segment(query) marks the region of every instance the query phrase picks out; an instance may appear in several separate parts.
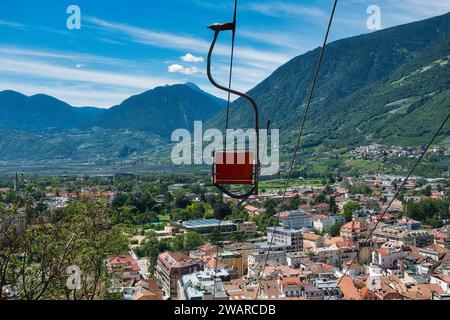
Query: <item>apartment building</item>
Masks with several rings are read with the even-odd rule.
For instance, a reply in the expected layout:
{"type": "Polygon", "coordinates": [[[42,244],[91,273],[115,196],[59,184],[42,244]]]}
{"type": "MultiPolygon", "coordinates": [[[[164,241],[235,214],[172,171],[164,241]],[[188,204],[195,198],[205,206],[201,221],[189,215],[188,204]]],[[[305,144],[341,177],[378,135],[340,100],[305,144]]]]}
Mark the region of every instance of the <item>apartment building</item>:
{"type": "Polygon", "coordinates": [[[300,230],[269,227],[267,230],[267,242],[277,246],[281,246],[285,247],[286,252],[298,252],[303,251],[303,236],[300,230]]]}
{"type": "Polygon", "coordinates": [[[398,242],[403,245],[408,246],[425,247],[434,244],[434,237],[428,231],[424,230],[410,230],[404,226],[400,225],[395,225],[381,224],[374,230],[373,236],[375,239],[379,239],[385,241],[391,241],[398,242]]]}
{"type": "Polygon", "coordinates": [[[178,281],[182,276],[194,273],[203,269],[203,264],[201,260],[191,258],[183,253],[177,252],[172,253],[168,252],[164,252],[158,256],[156,270],[156,274],[166,298],[176,298],[177,296],[178,281]]]}
{"type": "Polygon", "coordinates": [[[178,300],[188,300],[192,301],[199,300],[227,300],[229,299],[224,286],[224,282],[230,281],[230,276],[226,270],[222,269],[216,271],[211,269],[203,271],[199,271],[192,274],[182,276],[178,281],[178,300]]]}
{"type": "Polygon", "coordinates": [[[294,210],[296,211],[291,211],[279,213],[275,215],[279,222],[281,226],[285,229],[291,229],[298,230],[306,228],[313,228],[313,218],[311,214],[305,211],[301,210],[294,210]]]}

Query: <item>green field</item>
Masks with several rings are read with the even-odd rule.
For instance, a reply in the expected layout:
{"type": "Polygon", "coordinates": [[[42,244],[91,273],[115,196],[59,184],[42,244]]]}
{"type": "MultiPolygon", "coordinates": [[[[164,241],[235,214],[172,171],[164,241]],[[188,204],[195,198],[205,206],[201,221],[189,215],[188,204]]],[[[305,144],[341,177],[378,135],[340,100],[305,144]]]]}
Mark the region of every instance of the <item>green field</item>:
{"type": "MultiPolygon", "coordinates": [[[[324,185],[321,179],[294,179],[289,182],[289,188],[300,187],[304,186],[311,187],[323,187],[324,185]]],[[[261,181],[259,184],[260,190],[265,189],[268,191],[272,191],[281,190],[285,188],[286,184],[286,180],[284,179],[282,180],[261,181]]]]}

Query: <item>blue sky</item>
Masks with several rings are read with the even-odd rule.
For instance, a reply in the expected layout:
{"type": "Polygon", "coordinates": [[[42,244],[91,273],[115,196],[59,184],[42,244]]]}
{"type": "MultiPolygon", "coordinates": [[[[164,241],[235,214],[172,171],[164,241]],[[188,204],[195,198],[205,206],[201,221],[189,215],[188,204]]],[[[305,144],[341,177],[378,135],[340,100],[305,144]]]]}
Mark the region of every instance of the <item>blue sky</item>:
{"type": "MultiPolygon", "coordinates": [[[[234,0],[129,0],[125,1],[97,0],[42,0],[38,1],[12,0],[0,0],[0,90],[12,89],[29,95],[39,93],[49,94],[76,106],[112,107],[129,97],[160,85],[193,82],[211,93],[225,97],[208,83],[205,72],[205,60],[212,33],[205,27],[214,22],[224,22],[232,20],[234,0]],[[82,24],[81,30],[70,30],[66,27],[67,7],[74,4],[81,8],[82,24]]],[[[248,90],[272,73],[276,68],[294,57],[320,45],[332,5],[333,0],[239,0],[239,6],[236,45],[234,88],[248,90]]],[[[425,1],[419,0],[340,0],[331,36],[331,41],[346,37],[371,32],[365,24],[368,18],[367,9],[370,5],[378,5],[381,9],[381,20],[383,28],[419,20],[450,12],[450,0],[425,1]]],[[[230,36],[223,36],[220,41],[214,61],[214,72],[223,83],[227,83],[230,36]]]]}

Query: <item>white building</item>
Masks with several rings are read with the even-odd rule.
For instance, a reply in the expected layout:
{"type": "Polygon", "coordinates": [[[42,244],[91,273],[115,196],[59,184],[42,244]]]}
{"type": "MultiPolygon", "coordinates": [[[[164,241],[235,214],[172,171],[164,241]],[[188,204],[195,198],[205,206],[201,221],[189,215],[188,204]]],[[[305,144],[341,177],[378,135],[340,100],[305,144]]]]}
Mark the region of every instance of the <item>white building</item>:
{"type": "Polygon", "coordinates": [[[314,260],[316,260],[316,258],[318,262],[324,262],[331,265],[336,266],[338,266],[340,262],[340,249],[336,246],[338,245],[334,244],[328,247],[322,247],[316,248],[313,252],[315,256],[314,255],[314,260]]]}
{"type": "Polygon", "coordinates": [[[178,280],[178,300],[229,300],[224,287],[223,281],[230,281],[230,274],[225,270],[216,270],[218,271],[212,270],[199,271],[193,274],[185,275],[178,280]]]}
{"type": "Polygon", "coordinates": [[[449,275],[445,276],[442,276],[434,275],[430,277],[430,283],[433,284],[438,284],[442,289],[444,291],[448,294],[450,294],[450,277],[449,275]]]}
{"type": "Polygon", "coordinates": [[[67,207],[68,204],[70,199],[67,197],[54,197],[49,200],[46,203],[47,206],[50,211],[53,212],[58,209],[62,209],[66,207],[67,207]]]}
{"type": "Polygon", "coordinates": [[[384,269],[396,269],[399,260],[407,256],[409,252],[402,251],[402,247],[400,244],[393,242],[387,242],[383,245],[378,249],[377,249],[372,252],[372,263],[379,266],[384,269]]]}
{"type": "Polygon", "coordinates": [[[290,229],[284,229],[279,227],[275,228],[271,227],[267,229],[267,239],[268,243],[271,243],[276,246],[284,246],[287,252],[298,252],[303,251],[303,236],[300,230],[290,229]]]}
{"type": "Polygon", "coordinates": [[[257,252],[249,253],[248,258],[248,264],[249,266],[261,263],[264,263],[267,258],[267,263],[274,263],[284,265],[288,264],[287,263],[287,259],[286,252],[282,251],[272,251],[268,253],[265,251],[261,251],[257,252]]]}
{"type": "Polygon", "coordinates": [[[335,225],[341,223],[345,223],[345,218],[342,216],[333,216],[319,215],[315,215],[313,219],[313,228],[321,232],[322,232],[331,228],[335,225]]]}
{"type": "Polygon", "coordinates": [[[294,211],[283,212],[275,215],[278,219],[281,226],[286,229],[293,229],[297,230],[311,228],[313,227],[313,220],[312,215],[302,210],[296,210],[294,211]]]}
{"type": "Polygon", "coordinates": [[[295,268],[299,268],[300,265],[302,260],[308,257],[308,256],[306,253],[302,252],[292,252],[286,254],[287,265],[290,267],[295,268]]]}

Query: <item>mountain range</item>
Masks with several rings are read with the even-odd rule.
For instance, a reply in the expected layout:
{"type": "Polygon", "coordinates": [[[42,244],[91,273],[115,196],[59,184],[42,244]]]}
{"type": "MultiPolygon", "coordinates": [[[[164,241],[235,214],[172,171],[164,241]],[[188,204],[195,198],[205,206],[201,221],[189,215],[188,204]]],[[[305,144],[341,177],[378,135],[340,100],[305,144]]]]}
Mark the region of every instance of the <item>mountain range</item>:
{"type": "MultiPolygon", "coordinates": [[[[330,43],[327,48],[307,125],[303,146],[310,153],[340,149],[349,150],[354,147],[374,143],[418,146],[428,141],[450,110],[450,13],[440,16],[330,43]]],[[[191,129],[195,120],[207,121],[206,127],[222,128],[225,120],[224,101],[204,92],[193,83],[180,85],[163,86],[129,98],[119,105],[106,110],[93,108],[75,108],[59,100],[43,95],[28,97],[12,91],[0,91],[0,160],[27,160],[127,158],[132,155],[149,155],[155,147],[168,145],[171,131],[177,128],[191,129]]],[[[262,126],[270,119],[273,128],[280,129],[285,156],[290,154],[303,115],[307,96],[320,50],[318,48],[293,59],[281,67],[249,92],[260,105],[262,126]]],[[[231,106],[230,121],[231,127],[244,128],[253,126],[251,108],[244,99],[238,99],[231,106]]],[[[438,139],[438,143],[449,143],[450,130],[448,125],[438,139]]]]}
{"type": "Polygon", "coordinates": [[[0,94],[0,128],[20,131],[40,133],[47,131],[58,131],[72,129],[83,125],[92,121],[98,116],[103,113],[103,109],[91,108],[75,108],[64,102],[50,96],[41,94],[35,95],[29,97],[14,91],[2,91],[0,94]]]}
{"type": "Polygon", "coordinates": [[[158,87],[127,99],[119,105],[108,109],[101,109],[93,107],[73,107],[66,103],[50,96],[41,94],[35,95],[29,97],[14,91],[0,91],[0,129],[5,129],[37,133],[59,132],[74,129],[84,130],[95,127],[118,130],[145,131],[167,137],[176,128],[192,129],[194,120],[206,121],[223,108],[226,102],[203,91],[193,83],[170,85],[158,87]]]}

